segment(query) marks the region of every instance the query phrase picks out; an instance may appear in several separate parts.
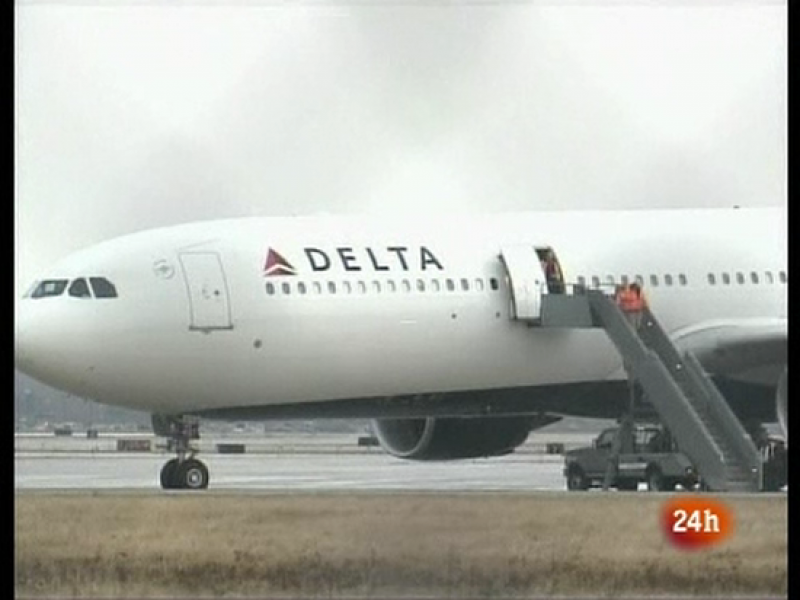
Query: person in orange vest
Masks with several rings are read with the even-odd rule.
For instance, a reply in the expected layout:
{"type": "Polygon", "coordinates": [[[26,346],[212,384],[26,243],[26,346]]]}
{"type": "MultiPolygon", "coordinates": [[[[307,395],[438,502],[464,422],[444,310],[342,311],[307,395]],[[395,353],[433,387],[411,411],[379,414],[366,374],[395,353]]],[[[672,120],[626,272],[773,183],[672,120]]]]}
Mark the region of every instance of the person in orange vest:
{"type": "Polygon", "coordinates": [[[645,306],[644,297],[639,284],[635,282],[632,284],[617,285],[616,300],[620,308],[624,312],[632,326],[637,330],[641,327],[642,313],[645,306]]]}
{"type": "Polygon", "coordinates": [[[641,326],[643,312],[646,306],[646,302],[640,285],[637,281],[629,285],[628,311],[629,317],[632,325],[638,330],[641,326]]]}

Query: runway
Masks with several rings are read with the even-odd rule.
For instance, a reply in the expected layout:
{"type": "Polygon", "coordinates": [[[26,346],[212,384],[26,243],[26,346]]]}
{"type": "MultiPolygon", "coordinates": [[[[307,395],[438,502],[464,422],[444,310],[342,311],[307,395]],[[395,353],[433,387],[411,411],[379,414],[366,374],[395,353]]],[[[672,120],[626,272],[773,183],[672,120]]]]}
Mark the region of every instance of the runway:
{"type": "MultiPolygon", "coordinates": [[[[200,455],[210,470],[209,490],[340,491],[521,491],[565,490],[565,482],[562,473],[563,457],[556,455],[513,454],[503,457],[441,462],[419,462],[402,460],[382,453],[348,454],[312,454],[249,455],[200,455]]],[[[15,489],[20,491],[41,489],[56,490],[157,490],[160,468],[170,456],[166,454],[74,454],[18,453],[15,457],[15,489]]]]}

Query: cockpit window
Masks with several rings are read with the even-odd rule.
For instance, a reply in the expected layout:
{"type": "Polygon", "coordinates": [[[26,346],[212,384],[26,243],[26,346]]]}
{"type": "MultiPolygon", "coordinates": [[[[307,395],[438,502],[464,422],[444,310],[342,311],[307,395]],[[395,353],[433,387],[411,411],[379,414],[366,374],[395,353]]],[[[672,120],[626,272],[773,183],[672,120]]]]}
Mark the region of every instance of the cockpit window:
{"type": "Polygon", "coordinates": [[[23,295],[23,298],[26,298],[31,297],[34,292],[38,287],[41,281],[37,280],[32,284],[31,284],[29,288],[27,289],[23,295]]]}
{"type": "Polygon", "coordinates": [[[80,278],[73,281],[69,286],[68,293],[70,296],[82,298],[91,298],[91,293],[88,284],[84,278],[80,278]]]}
{"type": "Polygon", "coordinates": [[[101,277],[89,277],[95,298],[113,298],[117,297],[117,292],[115,287],[108,279],[101,277]]]}
{"type": "Polygon", "coordinates": [[[60,279],[58,280],[45,280],[40,282],[36,287],[31,295],[32,298],[38,298],[58,296],[63,293],[69,281],[65,279],[60,279]]]}

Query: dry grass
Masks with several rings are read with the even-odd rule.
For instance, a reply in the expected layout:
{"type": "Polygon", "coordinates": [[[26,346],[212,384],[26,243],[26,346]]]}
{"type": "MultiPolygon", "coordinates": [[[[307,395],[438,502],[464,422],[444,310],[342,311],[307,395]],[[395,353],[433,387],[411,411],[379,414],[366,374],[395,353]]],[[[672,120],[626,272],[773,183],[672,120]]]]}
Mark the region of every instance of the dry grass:
{"type": "Polygon", "coordinates": [[[247,496],[202,494],[144,495],[39,494],[17,494],[15,579],[17,595],[116,596],[354,596],[420,594],[450,597],[571,594],[785,594],[787,590],[787,497],[725,498],[732,507],[738,526],[736,533],[720,546],[693,552],[679,551],[665,541],[658,520],[663,498],[645,494],[417,495],[351,495],[247,496]]]}

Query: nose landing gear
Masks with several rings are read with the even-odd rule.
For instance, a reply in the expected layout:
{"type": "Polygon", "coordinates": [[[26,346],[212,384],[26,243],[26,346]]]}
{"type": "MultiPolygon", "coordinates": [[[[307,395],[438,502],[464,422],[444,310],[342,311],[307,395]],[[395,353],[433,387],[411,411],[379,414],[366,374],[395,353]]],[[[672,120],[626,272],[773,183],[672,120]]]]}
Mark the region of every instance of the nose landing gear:
{"type": "Polygon", "coordinates": [[[207,488],[209,481],[209,475],[208,470],[204,463],[194,457],[198,451],[192,444],[193,440],[199,439],[199,423],[197,419],[187,416],[159,415],[153,414],[152,419],[155,434],[167,438],[167,449],[176,451],[177,457],[169,460],[163,467],[160,473],[160,483],[163,489],[181,489],[198,490],[207,488]]]}
{"type": "Polygon", "coordinates": [[[209,476],[208,470],[203,462],[194,458],[185,458],[182,460],[179,458],[175,458],[168,461],[161,470],[160,477],[160,482],[163,489],[187,489],[196,490],[208,488],[209,476]]]}

